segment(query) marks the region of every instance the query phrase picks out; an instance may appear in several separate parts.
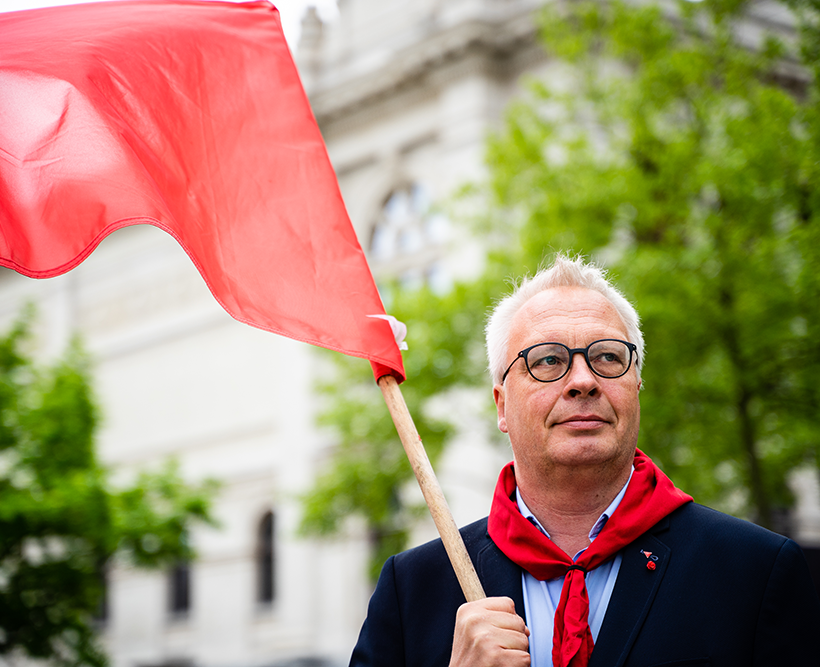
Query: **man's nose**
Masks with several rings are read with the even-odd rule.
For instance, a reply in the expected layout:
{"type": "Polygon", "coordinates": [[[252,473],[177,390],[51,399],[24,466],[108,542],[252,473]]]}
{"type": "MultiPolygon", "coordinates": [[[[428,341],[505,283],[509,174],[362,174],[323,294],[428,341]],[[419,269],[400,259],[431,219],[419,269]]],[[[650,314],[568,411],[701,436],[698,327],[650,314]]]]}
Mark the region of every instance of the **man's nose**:
{"type": "Polygon", "coordinates": [[[577,352],[573,355],[571,366],[566,377],[566,383],[563,391],[573,398],[580,396],[594,396],[599,387],[598,376],[593,373],[587,364],[585,356],[582,352],[577,352]]]}

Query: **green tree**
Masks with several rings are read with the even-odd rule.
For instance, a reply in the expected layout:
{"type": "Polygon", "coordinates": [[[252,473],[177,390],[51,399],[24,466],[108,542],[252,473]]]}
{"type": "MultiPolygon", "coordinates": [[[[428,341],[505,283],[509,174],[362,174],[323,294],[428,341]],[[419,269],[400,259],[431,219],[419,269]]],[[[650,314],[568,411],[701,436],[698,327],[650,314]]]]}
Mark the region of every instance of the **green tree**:
{"type": "Polygon", "coordinates": [[[194,557],[186,537],[192,522],[211,522],[208,498],[214,487],[210,481],[198,487],[184,486],[172,464],[160,473],[142,474],[130,488],[114,489],[108,481],[108,471],[98,462],[93,439],[99,416],[90,388],[88,360],[77,343],[73,344],[64,359],[52,367],[37,367],[28,353],[31,313],[19,320],[0,341],[0,655],[45,658],[57,664],[104,666],[108,660],[95,641],[94,620],[104,599],[104,571],[116,556],[141,567],[158,567],[194,557]]]}
{"type": "MultiPolygon", "coordinates": [[[[483,314],[504,285],[504,278],[534,271],[556,251],[578,252],[604,264],[641,314],[648,349],[640,444],[695,499],[772,526],[793,501],[787,483],[789,472],[804,464],[820,465],[820,429],[817,425],[820,317],[820,133],[816,81],[809,76],[816,59],[798,69],[788,46],[768,37],[751,48],[739,42],[747,3],[739,0],[707,0],[701,3],[637,6],[616,2],[549,4],[541,19],[544,48],[554,57],[551,77],[530,83],[527,95],[509,108],[503,129],[487,141],[488,182],[471,189],[486,211],[475,227],[491,240],[487,271],[480,281],[440,298],[426,292],[397,295],[394,311],[411,322],[407,390],[418,392],[421,405],[454,383],[488,383],[471,351],[480,347],[483,314]],[[429,363],[439,346],[451,352],[453,363],[441,378],[429,363]],[[461,335],[453,334],[452,321],[471,323],[461,335]]],[[[328,419],[340,427],[357,419],[357,451],[370,451],[372,413],[329,412],[328,419]]],[[[811,25],[805,18],[803,59],[814,53],[811,25]]],[[[330,475],[348,460],[347,450],[340,447],[330,475]]],[[[375,482],[362,475],[361,491],[375,482]]],[[[415,417],[426,425],[423,409],[415,417]]]]}

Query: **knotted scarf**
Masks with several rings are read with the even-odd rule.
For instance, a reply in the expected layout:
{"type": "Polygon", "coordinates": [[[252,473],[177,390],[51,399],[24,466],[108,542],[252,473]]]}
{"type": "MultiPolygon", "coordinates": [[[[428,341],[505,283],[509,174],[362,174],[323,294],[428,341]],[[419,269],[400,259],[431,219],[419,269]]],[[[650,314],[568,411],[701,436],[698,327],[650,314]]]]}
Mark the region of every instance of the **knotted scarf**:
{"type": "Polygon", "coordinates": [[[566,575],[554,619],[553,646],[553,667],[587,667],[594,645],[588,621],[589,603],[584,574],[613,557],[622,549],[653,527],[656,523],[692,498],[675,487],[667,476],[642,452],[636,449],[633,474],[623,499],[594,541],[575,562],[520,513],[515,498],[516,485],[512,461],[502,469],[495,491],[488,523],[490,537],[506,556],[540,581],[566,575]]]}

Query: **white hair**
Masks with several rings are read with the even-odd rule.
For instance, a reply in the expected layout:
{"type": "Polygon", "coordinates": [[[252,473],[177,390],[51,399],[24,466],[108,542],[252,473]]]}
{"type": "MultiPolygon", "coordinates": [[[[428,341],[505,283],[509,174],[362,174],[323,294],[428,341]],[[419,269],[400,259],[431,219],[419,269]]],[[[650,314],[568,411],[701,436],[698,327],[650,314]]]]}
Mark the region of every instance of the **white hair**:
{"type": "Polygon", "coordinates": [[[494,384],[500,384],[505,370],[510,361],[510,353],[507,349],[512,322],[516,314],[525,303],[540,292],[557,287],[582,287],[599,292],[613,305],[623,321],[628,341],[636,345],[637,349],[635,364],[639,380],[644,356],[644,341],[637,312],[623,294],[607,280],[604,270],[592,264],[585,263],[582,257],[572,258],[559,253],[551,267],[541,270],[531,278],[524,278],[511,294],[501,300],[495,307],[489,317],[485,331],[490,373],[494,384]]]}

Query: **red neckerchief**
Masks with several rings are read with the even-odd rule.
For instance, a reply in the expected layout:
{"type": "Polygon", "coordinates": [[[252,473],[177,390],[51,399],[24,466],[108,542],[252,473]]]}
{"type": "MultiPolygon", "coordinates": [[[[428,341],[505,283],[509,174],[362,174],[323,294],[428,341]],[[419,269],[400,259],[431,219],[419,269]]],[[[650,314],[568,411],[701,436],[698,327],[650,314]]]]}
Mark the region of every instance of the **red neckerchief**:
{"type": "Polygon", "coordinates": [[[675,487],[666,475],[642,452],[636,449],[634,472],[621,502],[596,538],[575,562],[521,514],[514,498],[516,486],[512,461],[502,469],[495,491],[488,522],[488,531],[493,541],[507,557],[539,580],[547,580],[565,575],[561,596],[555,612],[553,640],[553,667],[587,667],[594,645],[588,622],[589,602],[585,582],[585,573],[599,566],[650,529],[659,521],[692,498],[675,487]]]}

